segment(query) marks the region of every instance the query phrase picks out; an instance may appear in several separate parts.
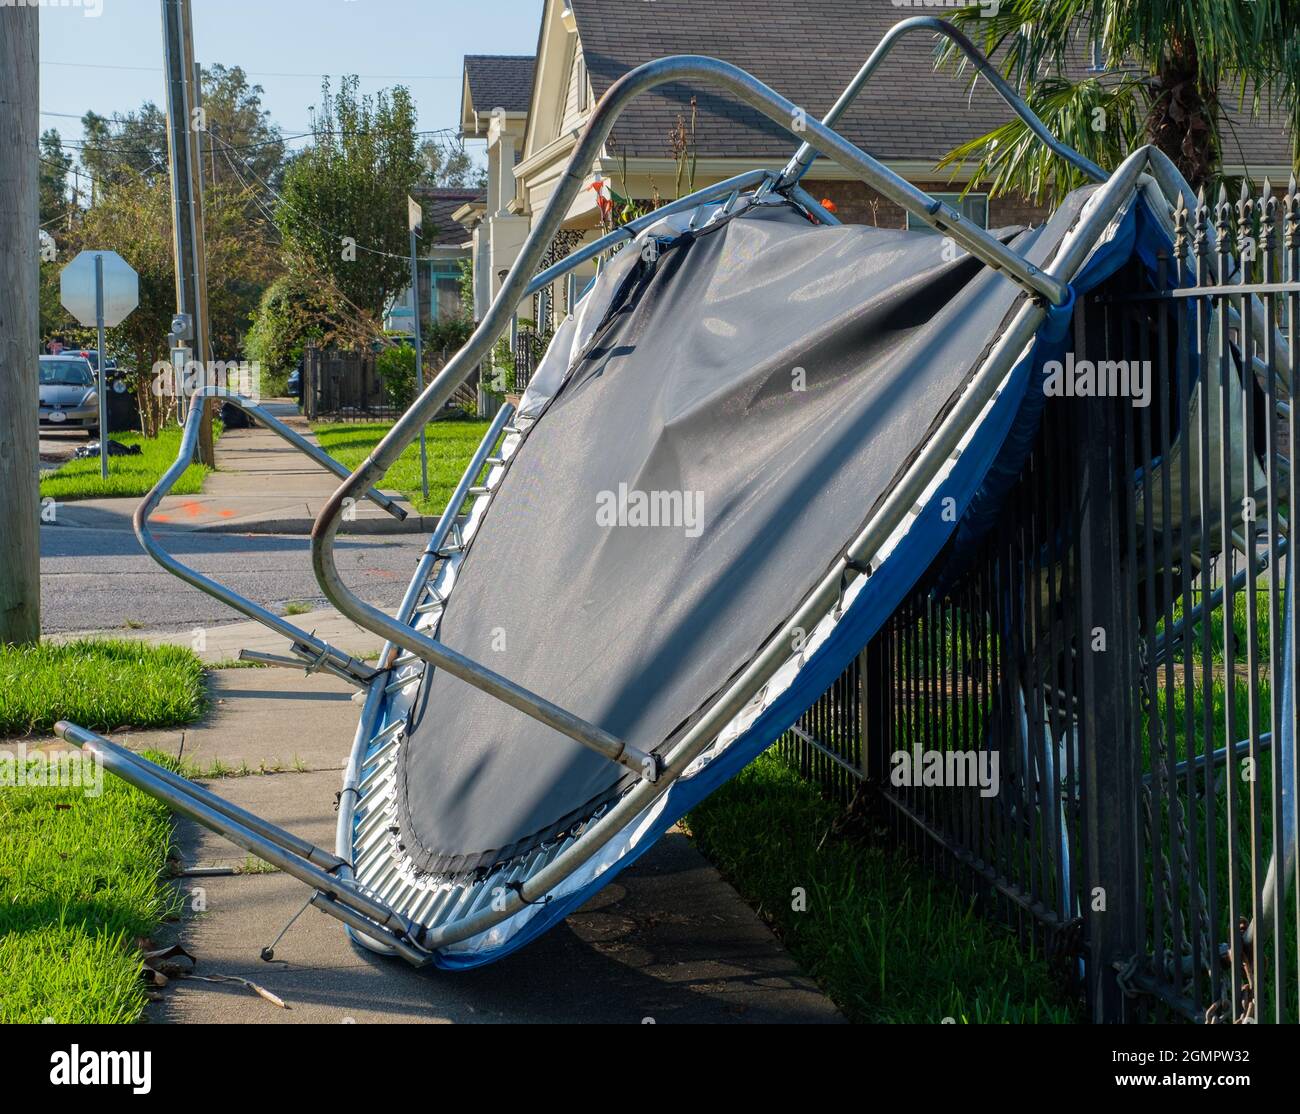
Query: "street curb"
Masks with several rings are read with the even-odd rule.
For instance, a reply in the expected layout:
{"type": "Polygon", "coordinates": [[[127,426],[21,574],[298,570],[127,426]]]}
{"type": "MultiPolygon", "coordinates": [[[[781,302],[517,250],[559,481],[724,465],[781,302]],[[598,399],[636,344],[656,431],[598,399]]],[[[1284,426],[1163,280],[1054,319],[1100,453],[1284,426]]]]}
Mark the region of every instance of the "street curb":
{"type": "MultiPolygon", "coordinates": [[[[296,518],[261,519],[245,523],[223,521],[186,528],[173,527],[190,533],[295,535],[310,536],[315,523],[313,518],[295,517],[296,518]]],[[[411,515],[400,521],[390,517],[360,519],[356,521],[339,523],[339,535],[384,535],[431,534],[436,528],[441,518],[411,515]]]]}

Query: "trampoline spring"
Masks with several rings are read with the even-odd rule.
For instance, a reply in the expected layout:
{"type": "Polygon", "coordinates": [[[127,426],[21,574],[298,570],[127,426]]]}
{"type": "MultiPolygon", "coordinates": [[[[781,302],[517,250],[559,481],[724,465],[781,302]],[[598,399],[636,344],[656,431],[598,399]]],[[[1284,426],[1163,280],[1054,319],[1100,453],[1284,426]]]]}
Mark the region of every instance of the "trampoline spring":
{"type": "Polygon", "coordinates": [[[455,906],[457,901],[456,895],[460,892],[461,887],[456,885],[449,885],[438,891],[435,900],[424,914],[423,923],[431,927],[441,922],[455,906]]]}
{"type": "Polygon", "coordinates": [[[386,862],[374,877],[365,881],[365,886],[368,891],[378,896],[381,891],[398,872],[398,864],[395,858],[390,855],[386,862]]]}
{"type": "Polygon", "coordinates": [[[482,485],[478,486],[471,486],[466,494],[470,497],[478,497],[490,494],[492,490],[490,486],[482,485]]]}
{"type": "Polygon", "coordinates": [[[441,599],[426,601],[415,608],[416,613],[420,615],[425,615],[442,609],[445,601],[441,599]]]}
{"type": "Polygon", "coordinates": [[[357,878],[361,879],[369,871],[371,864],[369,860],[376,847],[376,825],[372,824],[368,826],[364,823],[354,830],[353,836],[354,872],[357,878]]]}
{"type": "Polygon", "coordinates": [[[506,462],[504,457],[500,456],[490,456],[484,462],[485,466],[490,467],[504,466],[506,462]]]}
{"type": "Polygon", "coordinates": [[[421,896],[412,904],[408,913],[409,918],[418,923],[423,924],[431,911],[446,891],[441,884],[426,886],[421,892],[421,896]]]}
{"type": "Polygon", "coordinates": [[[394,862],[395,870],[382,889],[376,895],[378,899],[391,907],[396,907],[396,895],[401,892],[401,888],[406,884],[407,880],[401,869],[400,865],[395,857],[394,862]]]}
{"type": "Polygon", "coordinates": [[[398,678],[387,685],[384,690],[386,695],[390,695],[407,687],[414,683],[418,682],[422,674],[418,671],[414,671],[403,677],[398,678]]]}
{"type": "Polygon", "coordinates": [[[376,765],[381,765],[390,751],[399,743],[400,738],[394,736],[370,752],[366,755],[363,763],[365,766],[376,765]]]}
{"type": "Polygon", "coordinates": [[[379,777],[387,772],[387,763],[381,762],[375,762],[362,775],[358,781],[358,791],[361,793],[367,793],[370,787],[375,781],[379,777]]]}
{"type": "Polygon", "coordinates": [[[392,837],[385,826],[376,832],[369,833],[364,840],[358,840],[355,872],[357,878],[369,886],[371,882],[370,876],[380,863],[393,857],[392,837]]]}
{"type": "Polygon", "coordinates": [[[396,669],[421,660],[416,654],[408,652],[395,659],[390,668],[396,669]]]}
{"type": "Polygon", "coordinates": [[[369,741],[368,746],[372,747],[381,742],[389,739],[404,729],[405,723],[405,719],[399,719],[388,725],[375,734],[369,741]]]}

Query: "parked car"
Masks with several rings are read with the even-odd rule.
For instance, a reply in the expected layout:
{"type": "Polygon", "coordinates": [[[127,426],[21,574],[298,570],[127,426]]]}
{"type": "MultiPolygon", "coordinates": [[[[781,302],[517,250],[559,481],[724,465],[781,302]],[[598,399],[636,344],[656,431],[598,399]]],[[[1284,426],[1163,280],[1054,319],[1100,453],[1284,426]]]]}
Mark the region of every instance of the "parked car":
{"type": "Polygon", "coordinates": [[[41,427],[53,430],[83,430],[91,437],[97,437],[99,432],[97,385],[95,373],[90,361],[79,354],[43,355],[39,356],[39,423],[41,427]]]}

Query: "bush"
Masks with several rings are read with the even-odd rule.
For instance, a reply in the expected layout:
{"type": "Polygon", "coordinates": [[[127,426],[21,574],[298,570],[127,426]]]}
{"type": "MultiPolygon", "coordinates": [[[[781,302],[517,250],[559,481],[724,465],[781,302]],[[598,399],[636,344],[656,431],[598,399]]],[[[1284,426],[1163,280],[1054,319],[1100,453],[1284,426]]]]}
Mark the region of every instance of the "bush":
{"type": "Polygon", "coordinates": [[[395,345],[380,352],[376,358],[376,372],[382,381],[387,399],[391,405],[400,410],[405,410],[415,398],[417,378],[415,349],[408,345],[395,345]]]}
{"type": "Polygon", "coordinates": [[[251,327],[245,338],[244,347],[249,358],[259,364],[264,380],[264,394],[277,393],[266,389],[266,384],[283,391],[289,373],[298,365],[307,341],[323,336],[328,319],[323,308],[308,286],[291,275],[285,275],[273,282],[264,293],[258,309],[251,318],[251,327]]]}

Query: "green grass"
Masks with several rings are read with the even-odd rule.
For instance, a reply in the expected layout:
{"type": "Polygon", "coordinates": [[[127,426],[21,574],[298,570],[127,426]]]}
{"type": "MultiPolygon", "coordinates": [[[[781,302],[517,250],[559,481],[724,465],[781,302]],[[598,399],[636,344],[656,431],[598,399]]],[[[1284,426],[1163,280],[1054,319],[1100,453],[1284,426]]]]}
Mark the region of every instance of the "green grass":
{"type": "MultiPolygon", "coordinates": [[[[43,476],[40,482],[40,496],[58,501],[69,501],[106,497],[137,497],[147,494],[176,459],[180,448],[181,432],[180,427],[170,426],[162,431],[157,438],[149,439],[138,433],[120,433],[111,435],[112,439],[127,445],[141,445],[141,455],[109,457],[109,478],[101,480],[99,458],[68,461],[57,470],[43,476]]],[[[191,464],[171,490],[172,495],[196,495],[210,469],[200,464],[191,464]]],[[[214,423],[214,434],[220,436],[220,423],[214,423]]]]}
{"type": "MultiPolygon", "coordinates": [[[[1257,662],[1267,664],[1270,659],[1270,643],[1269,630],[1271,621],[1269,596],[1267,591],[1268,573],[1259,575],[1259,589],[1256,596],[1256,638],[1257,662]]],[[[1234,662],[1239,667],[1245,667],[1249,647],[1248,630],[1248,590],[1244,587],[1235,592],[1233,598],[1234,662]]],[[[1212,662],[1220,666],[1224,661],[1224,622],[1225,608],[1221,603],[1209,615],[1209,646],[1212,662]]],[[[1206,630],[1203,620],[1192,625],[1192,659],[1198,666],[1201,661],[1206,630]]],[[[1182,663],[1185,644],[1181,632],[1176,638],[1173,649],[1173,660],[1182,663]]],[[[1172,618],[1175,624],[1182,620],[1183,602],[1180,596],[1171,605],[1172,618]]],[[[1279,607],[1285,591],[1285,578],[1279,578],[1279,607]]],[[[1162,633],[1164,629],[1163,615],[1157,620],[1157,631],[1162,633]]],[[[1200,601],[1199,591],[1193,598],[1194,605],[1200,601]]],[[[1283,635],[1280,628],[1277,635],[1280,641],[1283,635]]]]}
{"type": "Polygon", "coordinates": [[[202,662],[187,648],[149,645],[138,641],[97,641],[45,642],[30,647],[0,647],[0,736],[48,732],[59,719],[67,719],[91,730],[108,731],[123,725],[145,728],[171,727],[191,722],[203,714],[206,704],[202,662]]]}
{"type": "MultiPolygon", "coordinates": [[[[443,512],[463,473],[489,426],[487,422],[451,420],[430,424],[427,428],[427,441],[429,480],[429,500],[422,499],[419,444],[418,440],[408,447],[377,485],[386,490],[397,490],[412,503],[421,514],[438,515],[443,512]]],[[[353,470],[366,458],[392,426],[385,423],[334,423],[313,426],[321,447],[353,470]]]]}
{"type": "Polygon", "coordinates": [[[102,795],[91,796],[81,789],[9,785],[0,789],[0,1023],[38,1023],[48,1018],[60,1023],[129,1023],[138,1020],[146,1002],[138,938],[149,936],[161,920],[175,912],[178,893],[160,882],[173,830],[167,808],[115,778],[103,777],[102,795]]]}
{"type": "Polygon", "coordinates": [[[842,811],[769,751],[690,814],[688,826],[703,851],[777,931],[800,964],[852,1021],[879,1023],[938,1023],[949,1017],[960,1023],[1066,1023],[1078,1020],[1073,1003],[1061,993],[1046,964],[1008,932],[981,917],[949,884],[930,876],[900,854],[838,832],[834,827],[842,811]],[[794,910],[794,890],[806,893],[806,911],[794,910]]]}

